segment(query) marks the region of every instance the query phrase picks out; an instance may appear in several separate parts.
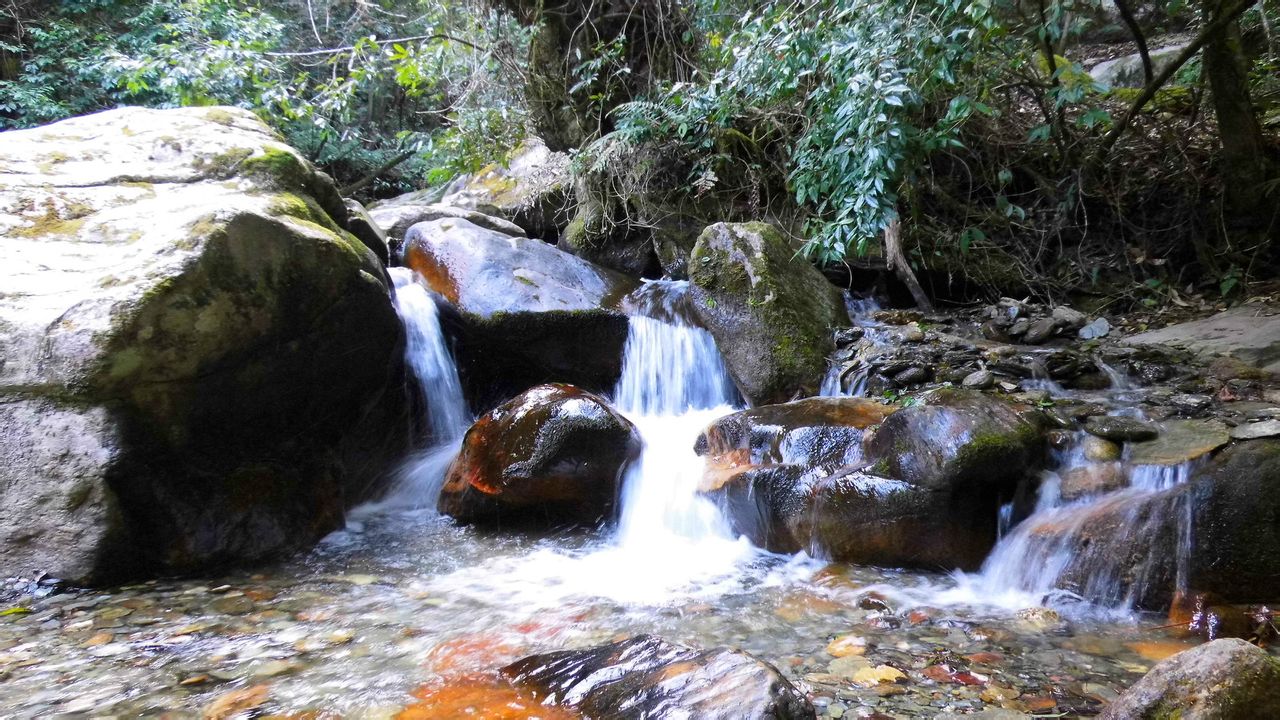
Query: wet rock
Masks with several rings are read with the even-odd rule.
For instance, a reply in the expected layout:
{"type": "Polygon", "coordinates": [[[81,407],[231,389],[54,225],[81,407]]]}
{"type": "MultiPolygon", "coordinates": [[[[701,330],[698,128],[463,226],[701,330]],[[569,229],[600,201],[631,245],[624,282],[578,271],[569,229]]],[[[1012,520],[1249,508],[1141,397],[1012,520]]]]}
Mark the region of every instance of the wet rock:
{"type": "Polygon", "coordinates": [[[1028,344],[1038,345],[1048,340],[1053,337],[1057,330],[1057,326],[1051,318],[1041,318],[1031,323],[1022,341],[1028,344]]]}
{"type": "Polygon", "coordinates": [[[544,385],[533,388],[481,417],[466,433],[460,453],[449,468],[439,502],[440,512],[467,522],[568,522],[596,523],[612,513],[625,466],[638,456],[643,444],[635,427],[599,397],[567,385],[544,385]]]}
{"type": "Polygon", "coordinates": [[[1223,423],[1213,420],[1172,420],[1161,424],[1161,433],[1155,440],[1133,444],[1129,460],[1134,464],[1172,466],[1193,461],[1209,454],[1228,443],[1230,439],[1227,428],[1223,423]]]}
{"type": "Polygon", "coordinates": [[[1007,329],[1007,333],[1010,337],[1017,338],[1021,338],[1027,334],[1031,327],[1031,319],[1023,317],[1014,321],[1007,329]]]}
{"type": "Polygon", "coordinates": [[[1270,419],[1257,422],[1245,423],[1232,428],[1230,432],[1231,439],[1242,440],[1250,440],[1280,436],[1280,420],[1270,419]]]}
{"type": "Polygon", "coordinates": [[[1114,442],[1098,437],[1090,435],[1085,437],[1082,442],[1082,449],[1086,458],[1091,461],[1098,462],[1107,462],[1120,460],[1122,452],[1122,448],[1114,442]]]}
{"type": "Polygon", "coordinates": [[[1121,416],[1095,416],[1089,418],[1084,425],[1084,430],[1091,435],[1118,442],[1138,442],[1152,440],[1159,436],[1159,431],[1157,427],[1149,423],[1133,418],[1121,416]]]}
{"type": "Polygon", "coordinates": [[[999,342],[1009,342],[1011,338],[1008,332],[1008,325],[997,320],[990,320],[983,323],[980,328],[981,335],[988,340],[999,342]]]}
{"type": "Polygon", "coordinates": [[[382,487],[386,469],[408,446],[403,334],[378,257],[344,229],[349,214],[334,185],[257,118],[242,109],[204,107],[169,110],[124,108],[0,136],[0,204],[11,210],[0,219],[0,357],[0,575],[48,573],[80,584],[132,573],[185,572],[227,562],[252,562],[308,545],[342,523],[343,509],[382,487]]]}
{"type": "Polygon", "coordinates": [[[983,390],[988,389],[994,386],[996,379],[994,374],[987,370],[979,370],[965,376],[961,383],[963,387],[978,390],[983,390]]]}
{"type": "Polygon", "coordinates": [[[636,287],[635,281],[577,258],[538,240],[512,237],[486,230],[464,220],[438,220],[413,226],[406,241],[405,263],[421,275],[430,288],[454,305],[456,312],[442,314],[442,322],[456,339],[455,357],[473,407],[490,407],[537,384],[554,381],[569,382],[592,391],[603,392],[612,388],[621,372],[621,359],[629,322],[618,308],[623,298],[636,287]]]}
{"type": "Polygon", "coordinates": [[[585,716],[605,720],[641,720],[647,718],[688,717],[709,720],[805,720],[816,717],[812,704],[783,676],[770,665],[742,651],[724,649],[700,650],[672,643],[653,636],[644,635],[586,650],[573,650],[530,656],[507,666],[502,671],[516,686],[538,689],[550,704],[567,704],[585,716]]]}
{"type": "Polygon", "coordinates": [[[1212,398],[1206,395],[1190,394],[1183,393],[1172,396],[1169,400],[1169,404],[1173,406],[1180,414],[1189,415],[1194,415],[1209,408],[1213,402],[1212,398]]]}
{"type": "Polygon", "coordinates": [[[896,384],[903,387],[908,387],[921,384],[927,382],[930,378],[930,373],[926,368],[918,366],[912,366],[894,375],[893,379],[896,384]]]}
{"type": "Polygon", "coordinates": [[[803,389],[816,390],[826,369],[826,358],[832,349],[832,329],[849,323],[839,292],[808,262],[794,253],[777,229],[764,223],[720,224],[706,228],[695,247],[689,264],[690,296],[695,315],[714,337],[743,396],[754,405],[785,401],[803,389]]]}
{"type": "Polygon", "coordinates": [[[1091,495],[1097,495],[1121,489],[1128,484],[1128,477],[1118,462],[1096,462],[1069,469],[1061,475],[1060,493],[1062,500],[1069,501],[1091,495]]]}
{"type": "Polygon", "coordinates": [[[851,327],[849,328],[841,328],[837,329],[834,336],[836,346],[842,348],[849,346],[863,338],[865,334],[865,330],[860,327],[851,327]]]}
{"type": "Polygon", "coordinates": [[[1160,718],[1177,717],[1183,720],[1244,720],[1267,717],[1280,717],[1280,664],[1262,650],[1240,639],[1221,639],[1177,654],[1158,664],[1145,676],[1104,709],[1100,717],[1106,720],[1156,720],[1160,718]]]}
{"type": "MultiPolygon", "coordinates": [[[[633,276],[656,277],[663,274],[661,266],[673,264],[671,256],[665,264],[659,256],[654,229],[632,221],[630,203],[610,188],[601,188],[590,178],[579,178],[575,189],[577,212],[560,237],[558,247],[568,252],[605,267],[633,276]]],[[[687,266],[689,249],[681,242],[662,244],[663,255],[681,257],[687,266]]],[[[682,267],[680,276],[686,272],[682,267]]]]}
{"type": "MultiPolygon", "coordinates": [[[[852,420],[812,435],[821,451],[797,454],[786,451],[790,443],[778,443],[780,451],[768,454],[738,451],[721,452],[708,465],[709,487],[736,529],[767,548],[784,553],[814,548],[834,560],[886,566],[977,567],[995,542],[997,510],[1002,498],[1012,498],[1020,482],[1031,476],[1041,460],[1043,440],[1039,426],[1026,411],[974,391],[939,390],[925,396],[923,403],[887,414],[869,404],[849,405],[852,420]],[[868,438],[866,431],[878,422],[879,426],[868,438]]],[[[776,421],[783,428],[821,427],[827,420],[803,420],[802,408],[796,408],[797,417],[776,421]]],[[[762,436],[776,438],[765,420],[762,436]]]]}

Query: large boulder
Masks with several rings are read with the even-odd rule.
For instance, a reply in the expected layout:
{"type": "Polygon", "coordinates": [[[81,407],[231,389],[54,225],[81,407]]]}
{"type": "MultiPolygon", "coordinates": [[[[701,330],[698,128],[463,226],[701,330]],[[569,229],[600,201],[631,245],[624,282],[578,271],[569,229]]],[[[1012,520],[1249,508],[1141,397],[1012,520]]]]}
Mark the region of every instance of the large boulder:
{"type": "Polygon", "coordinates": [[[42,572],[83,584],[143,573],[192,571],[220,563],[260,560],[310,543],[341,524],[344,508],[377,490],[385,468],[408,444],[403,336],[380,261],[342,226],[347,212],[332,183],[249,112],[225,107],[157,111],[127,108],[0,135],[0,275],[0,459],[0,576],[42,572]]]}
{"type": "Polygon", "coordinates": [[[833,349],[832,327],[849,324],[839,292],[810,263],[798,256],[776,228],[763,223],[717,224],[706,228],[693,251],[689,267],[692,305],[700,323],[712,333],[742,394],[752,405],[785,402],[799,393],[816,391],[826,368],[826,358],[833,349]]]}
{"type": "Polygon", "coordinates": [[[641,720],[663,718],[697,718],[701,720],[807,720],[815,717],[815,711],[808,699],[772,666],[743,651],[722,648],[702,650],[675,644],[654,636],[642,635],[593,648],[546,653],[521,659],[501,670],[518,687],[533,689],[550,704],[567,705],[586,717],[602,720],[641,720]]]}
{"type": "Polygon", "coordinates": [[[638,456],[643,444],[636,428],[602,398],[568,385],[544,385],[535,387],[484,415],[466,432],[460,453],[448,470],[439,503],[439,511],[463,521],[518,523],[570,522],[592,524],[608,517],[613,511],[625,468],[638,456]]]}
{"type": "Polygon", "coordinates": [[[778,553],[806,550],[841,561],[888,566],[977,568],[996,542],[998,507],[1024,493],[1042,458],[1042,434],[1035,416],[1029,411],[974,391],[935,391],[918,405],[898,410],[861,398],[820,398],[758,408],[721,419],[706,430],[696,447],[709,458],[703,490],[721,504],[734,527],[757,543],[778,553]]]}
{"type": "Polygon", "coordinates": [[[1280,717],[1280,662],[1258,647],[1239,639],[1220,639],[1176,654],[1159,663],[1140,680],[1104,709],[1099,717],[1103,720],[1163,720],[1170,717],[1185,720],[1245,720],[1280,717]]]}
{"type": "Polygon", "coordinates": [[[415,225],[408,234],[404,263],[419,273],[431,288],[457,309],[443,318],[457,339],[456,358],[473,407],[487,408],[542,382],[567,382],[598,393],[611,390],[621,373],[622,350],[628,331],[628,320],[619,309],[622,299],[637,286],[634,281],[563,252],[539,240],[501,234],[460,219],[444,219],[415,225]]]}
{"type": "Polygon", "coordinates": [[[498,216],[519,226],[531,237],[555,242],[574,214],[575,203],[571,180],[570,159],[567,153],[552,151],[539,138],[529,138],[511,152],[504,162],[490,164],[474,174],[460,178],[447,189],[440,203],[498,216]]]}

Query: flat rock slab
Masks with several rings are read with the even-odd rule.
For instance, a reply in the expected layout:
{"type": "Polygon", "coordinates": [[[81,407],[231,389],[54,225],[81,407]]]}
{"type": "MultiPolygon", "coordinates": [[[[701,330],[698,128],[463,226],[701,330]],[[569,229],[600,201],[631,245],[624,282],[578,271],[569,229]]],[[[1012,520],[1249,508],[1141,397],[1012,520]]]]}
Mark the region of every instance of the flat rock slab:
{"type": "Polygon", "coordinates": [[[1231,430],[1230,435],[1231,439],[1243,440],[1256,439],[1280,436],[1280,420],[1271,419],[1259,422],[1242,424],[1231,430]]]}
{"type": "Polygon", "coordinates": [[[1133,444],[1129,461],[1135,464],[1171,466],[1194,460],[1210,453],[1227,444],[1231,437],[1225,424],[1212,420],[1174,420],[1162,424],[1160,434],[1155,440],[1133,444]]]}
{"type": "Polygon", "coordinates": [[[1123,342],[1133,345],[1167,345],[1181,348],[1205,357],[1224,355],[1258,368],[1280,373],[1280,308],[1257,305],[1246,305],[1231,309],[1205,319],[1178,324],[1126,338],[1123,342]]]}

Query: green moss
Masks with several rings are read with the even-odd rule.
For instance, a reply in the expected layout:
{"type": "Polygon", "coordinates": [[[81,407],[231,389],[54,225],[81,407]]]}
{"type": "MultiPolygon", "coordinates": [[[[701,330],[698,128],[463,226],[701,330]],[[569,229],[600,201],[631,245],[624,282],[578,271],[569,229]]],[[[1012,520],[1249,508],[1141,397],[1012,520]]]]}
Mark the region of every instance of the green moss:
{"type": "Polygon", "coordinates": [[[288,151],[275,148],[266,148],[263,153],[246,158],[240,165],[239,170],[242,175],[269,182],[276,188],[285,189],[308,189],[314,175],[299,157],[288,151]]]}
{"type": "Polygon", "coordinates": [[[213,107],[207,110],[205,114],[206,119],[221,125],[228,126],[234,124],[234,116],[228,111],[222,108],[213,107]]]}
{"type": "MultiPolygon", "coordinates": [[[[1195,99],[1191,87],[1174,86],[1160,88],[1145,106],[1144,111],[1149,112],[1163,112],[1180,113],[1192,111],[1195,99]]],[[[1128,106],[1134,104],[1144,90],[1138,88],[1113,88],[1105,95],[1110,99],[1114,100],[1128,106]]]]}
{"type": "Polygon", "coordinates": [[[9,231],[12,236],[24,238],[36,238],[54,235],[72,236],[78,233],[83,227],[85,223],[84,218],[62,218],[50,213],[36,219],[33,225],[9,231]]]}
{"type": "Polygon", "coordinates": [[[244,148],[238,147],[208,158],[202,157],[196,158],[193,164],[196,169],[207,172],[213,177],[228,177],[236,173],[246,161],[255,151],[251,148],[244,148]]]}

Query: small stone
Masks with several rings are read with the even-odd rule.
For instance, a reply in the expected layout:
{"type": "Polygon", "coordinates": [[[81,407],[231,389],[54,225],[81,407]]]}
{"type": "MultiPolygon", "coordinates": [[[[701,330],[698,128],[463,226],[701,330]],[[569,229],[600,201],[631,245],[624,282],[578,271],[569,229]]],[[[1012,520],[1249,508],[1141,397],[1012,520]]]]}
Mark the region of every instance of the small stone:
{"type": "Polygon", "coordinates": [[[104,632],[93,635],[82,645],[85,647],[94,647],[106,645],[114,639],[114,634],[104,632]]]}
{"type": "Polygon", "coordinates": [[[852,678],[855,683],[868,687],[874,687],[882,683],[893,683],[906,678],[905,674],[898,669],[888,665],[879,665],[874,667],[866,667],[856,672],[852,678]]]}
{"type": "Polygon", "coordinates": [[[929,373],[925,368],[918,366],[912,366],[894,375],[893,379],[895,383],[901,386],[906,386],[917,385],[928,381],[929,373]]]}
{"type": "Polygon", "coordinates": [[[210,604],[210,608],[216,612],[235,615],[246,614],[254,610],[254,604],[252,600],[242,595],[227,597],[221,598],[210,604]]]}
{"type": "Polygon", "coordinates": [[[1086,315],[1068,306],[1056,306],[1051,313],[1052,318],[1057,325],[1064,329],[1075,330],[1087,325],[1088,319],[1086,315]]]}
{"type": "Polygon", "coordinates": [[[1022,339],[1024,343],[1036,345],[1040,344],[1050,339],[1057,331],[1057,327],[1052,319],[1048,318],[1041,318],[1031,323],[1030,327],[1022,339]]]}
{"type": "Polygon", "coordinates": [[[987,370],[979,370],[965,376],[961,384],[963,387],[980,390],[984,390],[993,387],[996,381],[995,375],[991,372],[987,370]]]}
{"type": "Polygon", "coordinates": [[[1230,432],[1230,437],[1239,440],[1246,440],[1272,437],[1280,435],[1280,420],[1273,419],[1254,423],[1245,423],[1232,428],[1230,432]]]}
{"type": "Polygon", "coordinates": [[[1013,323],[1007,331],[1009,336],[1014,337],[1021,337],[1027,334],[1031,326],[1031,321],[1026,318],[1020,318],[1013,323]]]}
{"type": "Polygon", "coordinates": [[[1178,394],[1173,396],[1169,400],[1170,404],[1182,411],[1192,413],[1201,411],[1209,408],[1212,404],[1212,398],[1204,395],[1192,394],[1178,394]]]}
{"type": "Polygon", "coordinates": [[[1134,418],[1117,416],[1096,416],[1088,418],[1083,429],[1089,434],[1109,440],[1120,442],[1137,442],[1155,439],[1159,434],[1158,428],[1151,424],[1134,418]]]}
{"type": "Polygon", "coordinates": [[[1099,338],[1107,336],[1111,329],[1109,322],[1104,318],[1098,318],[1081,328],[1078,332],[1079,337],[1086,340],[1099,338]]]}
{"type": "Polygon", "coordinates": [[[850,656],[860,656],[865,654],[867,649],[866,644],[866,639],[860,636],[852,635],[845,635],[832,640],[828,645],[826,649],[827,653],[835,657],[840,658],[850,656]]]}

